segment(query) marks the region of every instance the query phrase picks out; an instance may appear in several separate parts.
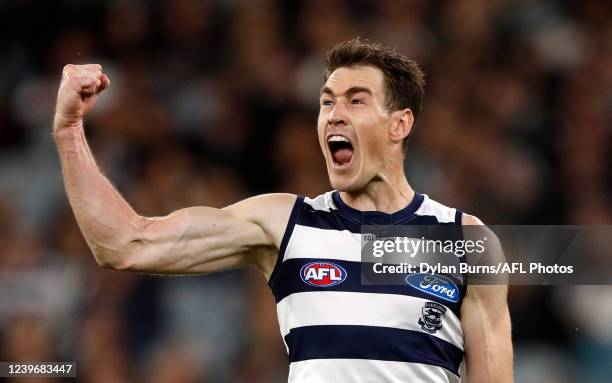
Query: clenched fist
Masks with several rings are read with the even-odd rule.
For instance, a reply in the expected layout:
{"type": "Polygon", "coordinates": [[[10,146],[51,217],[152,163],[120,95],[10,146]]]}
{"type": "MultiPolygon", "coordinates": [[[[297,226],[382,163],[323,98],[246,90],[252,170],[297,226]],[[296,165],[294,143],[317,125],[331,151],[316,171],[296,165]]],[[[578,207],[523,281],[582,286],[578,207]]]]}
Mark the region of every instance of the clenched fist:
{"type": "Polygon", "coordinates": [[[97,64],[77,65],[68,64],[64,67],[61,82],[58,93],[55,118],[54,129],[56,131],[74,126],[80,126],[83,118],[93,107],[99,94],[110,85],[109,79],[102,71],[102,66],[97,64]]]}

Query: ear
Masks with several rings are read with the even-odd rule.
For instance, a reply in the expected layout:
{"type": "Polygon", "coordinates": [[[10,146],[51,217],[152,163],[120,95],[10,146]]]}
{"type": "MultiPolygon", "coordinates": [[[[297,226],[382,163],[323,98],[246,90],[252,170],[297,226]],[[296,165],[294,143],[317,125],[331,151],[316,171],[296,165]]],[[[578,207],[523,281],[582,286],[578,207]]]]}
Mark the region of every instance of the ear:
{"type": "Polygon", "coordinates": [[[412,129],[414,121],[414,115],[410,109],[402,109],[404,110],[399,110],[392,113],[394,120],[389,131],[389,136],[392,142],[402,142],[410,133],[412,129]]]}

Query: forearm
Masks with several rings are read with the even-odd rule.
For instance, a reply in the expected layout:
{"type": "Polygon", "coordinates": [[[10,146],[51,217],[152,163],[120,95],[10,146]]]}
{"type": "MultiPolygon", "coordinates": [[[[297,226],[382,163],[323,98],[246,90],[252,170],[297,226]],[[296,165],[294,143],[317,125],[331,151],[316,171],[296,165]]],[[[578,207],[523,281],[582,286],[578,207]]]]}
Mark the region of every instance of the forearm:
{"type": "Polygon", "coordinates": [[[494,324],[492,323],[483,323],[484,330],[486,334],[483,336],[479,345],[480,350],[471,350],[467,358],[468,383],[513,383],[513,366],[512,347],[510,339],[509,319],[500,319],[503,323],[494,324]]]}
{"type": "Polygon", "coordinates": [[[468,287],[468,295],[465,299],[462,306],[462,322],[465,338],[465,349],[466,355],[468,383],[513,383],[513,363],[510,318],[506,301],[506,286],[473,285],[468,287]]]}
{"type": "Polygon", "coordinates": [[[82,120],[76,123],[67,124],[56,118],[54,129],[54,134],[59,154],[66,193],[81,230],[98,263],[103,266],[120,268],[137,230],[140,218],[101,172],[98,167],[87,143],[83,129],[82,120]]]}

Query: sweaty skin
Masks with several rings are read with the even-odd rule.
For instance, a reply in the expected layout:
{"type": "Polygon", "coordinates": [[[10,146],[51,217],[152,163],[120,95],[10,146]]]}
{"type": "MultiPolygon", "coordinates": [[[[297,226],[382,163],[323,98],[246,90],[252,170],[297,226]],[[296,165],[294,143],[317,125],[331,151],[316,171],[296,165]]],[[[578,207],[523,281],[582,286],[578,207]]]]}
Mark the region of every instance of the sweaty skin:
{"type": "MultiPolygon", "coordinates": [[[[68,65],[64,68],[58,94],[53,131],[59,154],[66,192],[81,230],[99,265],[108,268],[159,274],[204,274],[254,264],[268,279],[272,272],[280,245],[296,196],[289,194],[268,194],[252,197],[225,208],[193,207],[178,210],[164,217],[144,217],[135,212],[98,168],[84,135],[83,118],[93,108],[98,97],[111,83],[98,64],[68,65]]],[[[403,141],[410,133],[415,119],[410,109],[388,111],[385,102],[385,86],[382,71],[370,66],[355,66],[348,68],[340,68],[333,72],[322,89],[318,122],[318,135],[332,187],[339,190],[342,198],[350,206],[359,210],[375,210],[392,213],[405,207],[415,195],[403,172],[403,141]],[[352,155],[347,163],[334,164],[328,141],[334,135],[341,136],[352,145],[352,155]]],[[[505,286],[469,286],[461,310],[464,334],[467,375],[470,383],[512,382],[512,348],[505,286]]],[[[476,217],[463,215],[463,224],[483,224],[476,217]]]]}

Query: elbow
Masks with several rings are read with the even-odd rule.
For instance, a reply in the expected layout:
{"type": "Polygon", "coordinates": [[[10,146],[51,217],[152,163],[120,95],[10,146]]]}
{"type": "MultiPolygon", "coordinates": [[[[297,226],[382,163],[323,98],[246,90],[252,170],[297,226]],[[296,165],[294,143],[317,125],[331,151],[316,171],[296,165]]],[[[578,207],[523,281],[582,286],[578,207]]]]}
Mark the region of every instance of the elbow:
{"type": "Polygon", "coordinates": [[[101,254],[94,251],[93,254],[94,254],[94,258],[98,266],[103,269],[114,269],[114,264],[111,260],[106,258],[101,254]]]}
{"type": "Polygon", "coordinates": [[[138,259],[144,248],[143,231],[144,228],[142,224],[143,220],[137,220],[131,224],[129,230],[124,229],[123,235],[119,236],[114,235],[103,238],[99,238],[91,243],[90,247],[97,263],[100,268],[122,271],[127,271],[136,270],[135,260],[138,259]]]}
{"type": "Polygon", "coordinates": [[[119,271],[121,270],[115,262],[110,262],[96,258],[96,262],[101,269],[115,270],[119,271]]]}
{"type": "Polygon", "coordinates": [[[134,259],[136,258],[137,246],[128,243],[128,244],[111,248],[99,246],[92,246],[92,251],[97,264],[101,268],[122,271],[129,271],[134,269],[135,265],[134,259]]]}
{"type": "Polygon", "coordinates": [[[115,270],[122,271],[130,269],[126,262],[123,262],[118,260],[114,260],[108,259],[98,256],[95,257],[96,262],[100,268],[105,269],[115,270]]]}

